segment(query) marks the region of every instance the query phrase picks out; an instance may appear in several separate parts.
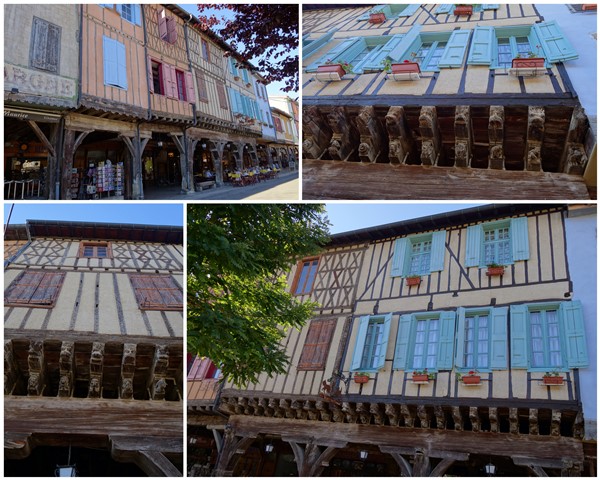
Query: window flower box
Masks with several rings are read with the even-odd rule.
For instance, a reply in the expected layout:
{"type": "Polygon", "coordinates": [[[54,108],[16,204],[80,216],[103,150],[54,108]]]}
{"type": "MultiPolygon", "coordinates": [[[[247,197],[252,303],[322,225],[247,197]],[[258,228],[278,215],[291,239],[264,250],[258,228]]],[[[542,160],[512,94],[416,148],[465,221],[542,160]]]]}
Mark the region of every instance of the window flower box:
{"type": "Polygon", "coordinates": [[[407,286],[418,286],[421,282],[421,277],[419,276],[410,276],[406,278],[406,282],[407,286]]]}
{"type": "Polygon", "coordinates": [[[597,4],[582,4],[582,10],[585,11],[593,11],[597,10],[597,4]]]}
{"type": "Polygon", "coordinates": [[[356,373],[353,378],[354,378],[354,382],[358,384],[364,384],[368,382],[370,378],[369,374],[365,373],[356,373]]]}
{"type": "Polygon", "coordinates": [[[419,64],[415,62],[406,61],[402,63],[391,63],[391,75],[394,80],[399,81],[416,80],[420,79],[420,73],[421,73],[419,64]]]}
{"type": "Polygon", "coordinates": [[[556,372],[547,372],[542,378],[544,386],[545,385],[563,385],[564,381],[563,377],[560,373],[556,372]]]}
{"type": "Polygon", "coordinates": [[[481,377],[478,375],[466,375],[462,377],[462,380],[463,384],[468,385],[479,385],[481,382],[481,377]]]}
{"type": "Polygon", "coordinates": [[[457,5],[454,10],[453,14],[456,16],[467,15],[472,15],[473,11],[473,5],[457,5]]]}
{"type": "Polygon", "coordinates": [[[346,72],[342,64],[326,64],[317,66],[316,79],[320,81],[339,81],[345,76],[346,72]]]}
{"type": "Polygon", "coordinates": [[[512,58],[512,68],[543,68],[545,64],[545,59],[542,57],[533,57],[529,58],[512,58]]]}
{"type": "Polygon", "coordinates": [[[380,24],[385,22],[386,21],[386,17],[385,13],[381,12],[377,12],[375,13],[371,13],[369,17],[369,23],[374,24],[380,24]]]}
{"type": "Polygon", "coordinates": [[[505,269],[505,267],[500,265],[488,265],[486,275],[489,276],[503,276],[505,269]]]}
{"type": "Polygon", "coordinates": [[[415,383],[428,383],[430,379],[431,379],[435,378],[433,373],[428,373],[426,368],[425,370],[421,371],[413,371],[412,374],[412,382],[415,383]]]}

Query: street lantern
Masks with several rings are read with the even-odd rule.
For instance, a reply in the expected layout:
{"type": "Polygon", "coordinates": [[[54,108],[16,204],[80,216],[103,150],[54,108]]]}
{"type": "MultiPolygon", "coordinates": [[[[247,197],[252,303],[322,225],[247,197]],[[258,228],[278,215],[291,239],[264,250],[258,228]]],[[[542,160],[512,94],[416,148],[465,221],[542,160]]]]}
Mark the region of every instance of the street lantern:
{"type": "Polygon", "coordinates": [[[265,446],[265,452],[267,453],[271,453],[273,451],[274,447],[271,442],[265,446]]]}
{"type": "Polygon", "coordinates": [[[368,452],[365,450],[361,450],[360,453],[360,459],[362,460],[366,460],[368,456],[368,452]]]}
{"type": "Polygon", "coordinates": [[[486,475],[489,476],[494,476],[495,474],[496,469],[495,465],[490,462],[486,465],[485,466],[486,475]]]}

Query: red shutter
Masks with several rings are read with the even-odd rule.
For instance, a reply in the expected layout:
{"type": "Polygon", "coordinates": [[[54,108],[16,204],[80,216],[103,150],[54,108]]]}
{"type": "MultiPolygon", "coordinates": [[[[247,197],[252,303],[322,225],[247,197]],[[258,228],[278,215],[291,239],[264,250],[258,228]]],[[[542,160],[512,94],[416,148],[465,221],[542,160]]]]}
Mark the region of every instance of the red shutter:
{"type": "Polygon", "coordinates": [[[175,44],[177,40],[177,23],[175,19],[176,18],[170,17],[168,18],[167,19],[167,41],[172,44],[175,44]]]}
{"type": "Polygon", "coordinates": [[[168,41],[167,19],[165,15],[165,11],[164,9],[158,12],[158,23],[159,35],[161,39],[168,41]]]}
{"type": "Polygon", "coordinates": [[[206,83],[204,76],[202,72],[196,69],[195,71],[196,75],[197,84],[198,90],[198,100],[204,102],[208,103],[208,95],[206,83]]]}
{"type": "Polygon", "coordinates": [[[221,83],[217,81],[216,86],[217,86],[217,90],[220,106],[223,109],[228,109],[227,97],[226,97],[224,85],[221,83]]]}
{"type": "Polygon", "coordinates": [[[186,98],[187,102],[191,103],[195,103],[196,101],[195,91],[194,86],[194,80],[193,76],[191,72],[185,72],[185,80],[186,94],[186,98]]]}
{"type": "Polygon", "coordinates": [[[7,289],[5,292],[5,304],[13,304],[35,306],[51,306],[55,303],[66,274],[63,272],[51,272],[27,271],[19,275],[7,289]]]}
{"type": "Polygon", "coordinates": [[[147,72],[149,83],[149,88],[151,93],[154,93],[154,84],[153,79],[152,64],[152,60],[150,56],[148,56],[147,59],[147,72]]]}
{"type": "Polygon", "coordinates": [[[336,319],[330,319],[326,320],[313,320],[310,325],[300,359],[298,366],[298,370],[323,370],[325,367],[330,348],[331,341],[336,324],[336,319]]]}
{"type": "Polygon", "coordinates": [[[162,64],[163,79],[164,93],[167,97],[174,98],[178,98],[177,92],[177,88],[175,68],[170,65],[166,64],[162,64]]]}

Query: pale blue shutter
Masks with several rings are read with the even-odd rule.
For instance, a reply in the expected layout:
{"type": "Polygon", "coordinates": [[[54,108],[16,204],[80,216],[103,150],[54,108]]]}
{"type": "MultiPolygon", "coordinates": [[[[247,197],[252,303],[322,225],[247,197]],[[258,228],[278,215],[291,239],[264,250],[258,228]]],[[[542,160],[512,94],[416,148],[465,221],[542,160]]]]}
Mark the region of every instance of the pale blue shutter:
{"type": "Polygon", "coordinates": [[[511,219],[510,230],[513,261],[529,260],[529,247],[528,224],[528,217],[519,217],[511,219]]]}
{"type": "Polygon", "coordinates": [[[384,45],[377,45],[364,58],[353,66],[353,73],[362,73],[366,70],[370,71],[374,71],[383,70],[383,65],[379,59],[381,58],[381,51],[384,45]]]}
{"type": "Polygon", "coordinates": [[[229,57],[229,65],[231,74],[235,76],[238,76],[238,70],[237,68],[235,59],[233,57],[229,57]]]}
{"type": "Polygon", "coordinates": [[[511,366],[514,368],[528,368],[528,323],[527,319],[528,315],[528,309],[527,305],[510,305],[510,321],[511,331],[510,335],[511,343],[511,366]]]}
{"type": "Polygon", "coordinates": [[[437,364],[436,366],[438,370],[451,370],[453,366],[454,354],[455,317],[455,312],[451,311],[452,312],[441,312],[440,317],[440,334],[437,364]]]}
{"type": "Polygon", "coordinates": [[[554,20],[532,25],[539,39],[546,58],[549,62],[554,63],[570,60],[577,59],[578,55],[576,51],[554,20]]]}
{"type": "Polygon", "coordinates": [[[446,231],[445,230],[441,231],[433,232],[432,237],[431,251],[430,258],[430,271],[442,271],[444,268],[445,253],[446,249],[445,247],[446,231]]]}
{"type": "MultiPolygon", "coordinates": [[[[363,49],[366,41],[362,38],[354,37],[343,41],[317,60],[306,67],[306,71],[316,71],[318,66],[325,64],[328,62],[335,63],[339,60],[348,60],[346,57],[355,49],[359,47],[359,51],[363,49]],[[344,55],[347,56],[343,58],[344,55]]],[[[352,57],[356,56],[357,52],[352,57]]]]}
{"type": "Polygon", "coordinates": [[[582,305],[580,301],[576,300],[569,302],[562,302],[559,308],[559,313],[563,322],[566,340],[567,350],[567,362],[569,368],[585,367],[589,365],[586,343],[586,335],[585,328],[582,305]]]}
{"type": "Polygon", "coordinates": [[[465,266],[469,267],[480,266],[480,256],[482,240],[482,229],[481,225],[474,225],[467,227],[466,233],[467,237],[466,242],[466,249],[465,266]]]}
{"type": "Polygon", "coordinates": [[[436,9],[435,14],[449,14],[454,8],[454,4],[442,4],[436,9]]]}
{"type": "Polygon", "coordinates": [[[390,331],[392,314],[391,313],[384,316],[384,328],[382,338],[380,345],[379,354],[375,357],[373,365],[375,369],[380,369],[384,367],[386,354],[390,331]]]}
{"type": "Polygon", "coordinates": [[[396,342],[393,366],[394,369],[399,369],[404,370],[407,368],[408,356],[408,347],[410,342],[412,319],[412,315],[406,314],[400,316],[397,338],[396,342]]]}
{"type": "Polygon", "coordinates": [[[463,63],[464,58],[467,47],[470,34],[470,30],[457,30],[452,33],[438,64],[439,68],[444,68],[461,67],[463,63]]]}
{"type": "Polygon", "coordinates": [[[233,113],[238,113],[235,99],[235,95],[233,89],[229,87],[227,87],[228,92],[230,101],[231,108],[233,113]]]}
{"type": "Polygon", "coordinates": [[[491,65],[492,61],[492,49],[495,32],[493,27],[485,27],[477,26],[474,30],[471,42],[471,48],[468,59],[468,64],[485,65],[491,65]]]}
{"type": "Polygon", "coordinates": [[[420,41],[420,37],[421,25],[414,25],[407,33],[394,47],[389,50],[388,56],[394,61],[399,61],[412,52],[411,48],[413,44],[420,41]]]}
{"type": "Polygon", "coordinates": [[[127,74],[126,55],[125,46],[122,42],[115,41],[116,58],[117,68],[117,85],[126,90],[128,86],[127,79],[127,74]]]}
{"type": "Polygon", "coordinates": [[[141,26],[141,8],[139,4],[132,4],[133,13],[134,19],[134,23],[137,25],[141,26]]]}
{"type": "Polygon", "coordinates": [[[497,307],[491,309],[490,322],[491,349],[490,354],[490,368],[495,369],[504,369],[508,368],[508,347],[507,343],[508,323],[508,307],[497,307]]]}
{"type": "MultiPolygon", "coordinates": [[[[360,63],[362,70],[382,70],[383,66],[382,61],[388,57],[391,57],[391,52],[394,51],[404,37],[404,34],[398,34],[393,36],[380,48],[375,51],[375,54],[370,53],[364,62],[360,63]]],[[[356,69],[354,70],[358,73],[362,73],[356,69]]]]}
{"type": "Polygon", "coordinates": [[[456,348],[455,363],[456,367],[460,368],[465,367],[464,360],[465,327],[466,309],[463,307],[458,307],[457,310],[458,323],[457,334],[456,348]]]}
{"type": "Polygon", "coordinates": [[[115,86],[119,84],[119,71],[117,55],[117,50],[115,45],[117,42],[105,36],[103,38],[103,48],[104,84],[115,86]]]}
{"type": "Polygon", "coordinates": [[[242,77],[244,81],[244,82],[249,83],[249,78],[247,69],[242,69],[242,77]]]}
{"type": "Polygon", "coordinates": [[[337,28],[334,28],[313,41],[307,45],[302,47],[302,52],[303,58],[307,58],[324,45],[330,41],[334,34],[337,30],[337,28]]]}
{"type": "Polygon", "coordinates": [[[391,275],[392,277],[401,276],[403,275],[405,260],[408,250],[410,243],[409,239],[405,237],[396,240],[393,253],[391,275]]]}
{"type": "Polygon", "coordinates": [[[499,9],[499,4],[482,4],[482,9],[485,10],[495,10],[499,9]]]}
{"type": "Polygon", "coordinates": [[[417,12],[421,5],[419,4],[408,4],[398,15],[398,17],[409,17],[413,15],[413,14],[417,12]]]}
{"type": "Polygon", "coordinates": [[[355,371],[360,370],[363,352],[364,350],[366,337],[370,318],[370,315],[360,317],[359,325],[354,350],[350,371],[355,371]]]}

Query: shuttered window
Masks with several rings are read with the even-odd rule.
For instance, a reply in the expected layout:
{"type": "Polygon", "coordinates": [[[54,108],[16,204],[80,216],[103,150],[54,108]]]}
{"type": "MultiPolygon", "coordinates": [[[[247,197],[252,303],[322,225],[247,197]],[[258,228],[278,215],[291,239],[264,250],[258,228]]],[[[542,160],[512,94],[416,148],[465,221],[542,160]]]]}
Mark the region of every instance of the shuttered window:
{"type": "Polygon", "coordinates": [[[393,255],[391,276],[428,275],[434,271],[440,271],[444,269],[445,253],[445,245],[446,231],[432,232],[434,233],[406,237],[396,240],[393,255]]]}
{"type": "Polygon", "coordinates": [[[61,28],[58,26],[37,17],[33,17],[30,52],[30,67],[54,73],[59,73],[61,28]]]}
{"type": "Polygon", "coordinates": [[[465,266],[470,267],[478,266],[483,267],[492,264],[506,265],[529,258],[528,220],[526,216],[512,219],[475,225],[467,227],[467,238],[465,266]]]}
{"type": "Polygon", "coordinates": [[[388,341],[391,325],[392,314],[382,315],[366,316],[360,317],[351,365],[350,371],[371,372],[377,371],[384,367],[388,341]]]}
{"type": "Polygon", "coordinates": [[[78,256],[81,258],[112,258],[111,246],[109,242],[80,242],[78,256]]]}
{"type": "Polygon", "coordinates": [[[218,99],[219,99],[219,104],[222,109],[229,109],[227,101],[227,96],[225,91],[225,87],[223,83],[219,81],[216,82],[216,83],[218,99]]]}
{"type": "Polygon", "coordinates": [[[166,11],[163,9],[158,12],[158,23],[159,35],[161,39],[167,42],[172,44],[176,43],[177,39],[177,23],[174,17],[170,17],[166,15],[166,11]]]}
{"type": "Polygon", "coordinates": [[[4,302],[6,306],[21,306],[51,308],[54,306],[63,283],[66,274],[61,272],[29,271],[25,271],[20,274],[17,277],[5,291],[4,302]]]}
{"type": "Polygon", "coordinates": [[[292,287],[292,291],[294,295],[300,295],[309,294],[313,289],[319,262],[319,258],[312,258],[310,259],[305,259],[298,265],[292,287]]]}
{"type": "Polygon", "coordinates": [[[201,39],[202,55],[202,56],[205,60],[210,62],[210,51],[208,42],[204,39],[201,39]]]}
{"type": "Polygon", "coordinates": [[[104,71],[104,84],[107,85],[127,89],[127,77],[126,56],[125,45],[118,41],[105,36],[103,36],[104,71]]]}
{"type": "Polygon", "coordinates": [[[116,4],[117,13],[118,11],[122,18],[136,25],[141,25],[141,8],[139,4],[116,4]]]}
{"type": "Polygon", "coordinates": [[[130,274],[129,276],[136,298],[139,308],[145,310],[183,310],[183,295],[181,287],[175,281],[171,276],[155,274],[130,274]]]}
{"type": "Polygon", "coordinates": [[[201,71],[195,70],[196,77],[198,89],[198,100],[205,103],[209,103],[206,81],[204,75],[201,71]]]}
{"type": "Polygon", "coordinates": [[[336,323],[336,319],[328,319],[326,320],[312,320],[310,324],[304,346],[299,361],[298,370],[324,370],[328,356],[331,342],[336,323]]]}

